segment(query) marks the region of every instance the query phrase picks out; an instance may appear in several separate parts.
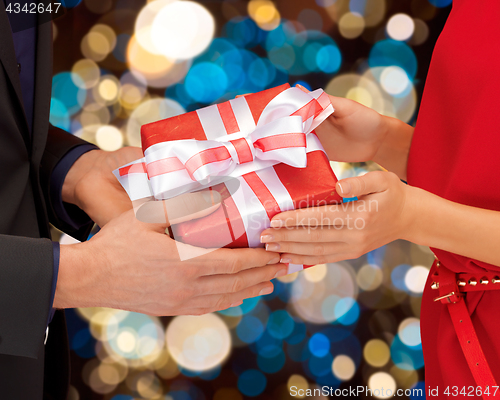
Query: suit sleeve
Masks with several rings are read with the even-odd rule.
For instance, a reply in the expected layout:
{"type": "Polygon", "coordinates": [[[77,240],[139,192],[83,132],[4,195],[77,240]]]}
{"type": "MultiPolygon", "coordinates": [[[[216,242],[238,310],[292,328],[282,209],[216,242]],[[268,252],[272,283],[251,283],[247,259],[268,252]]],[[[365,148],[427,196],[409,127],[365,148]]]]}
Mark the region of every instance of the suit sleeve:
{"type": "Polygon", "coordinates": [[[76,206],[72,204],[62,202],[61,195],[62,183],[67,172],[76,159],[87,151],[99,148],[61,129],[51,126],[49,130],[45,151],[41,161],[40,170],[40,178],[49,217],[49,221],[57,228],[78,240],[82,241],[86,240],[92,228],[93,223],[86,213],[76,206]],[[55,171],[58,171],[57,176],[53,176],[55,171]]]}
{"type": "Polygon", "coordinates": [[[50,308],[52,279],[53,275],[53,246],[50,239],[32,238],[0,234],[1,278],[3,282],[7,282],[0,291],[0,354],[37,358],[40,348],[43,344],[50,308]],[[30,268],[22,268],[28,264],[30,268]],[[30,310],[25,312],[19,310],[30,310]]]}

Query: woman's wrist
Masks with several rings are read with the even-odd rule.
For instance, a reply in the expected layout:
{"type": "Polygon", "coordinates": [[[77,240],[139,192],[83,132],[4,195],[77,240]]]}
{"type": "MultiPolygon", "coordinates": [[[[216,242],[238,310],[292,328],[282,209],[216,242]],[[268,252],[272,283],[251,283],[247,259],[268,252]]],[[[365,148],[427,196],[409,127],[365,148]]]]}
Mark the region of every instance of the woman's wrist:
{"type": "Polygon", "coordinates": [[[382,116],[382,131],[381,136],[383,139],[372,160],[386,169],[397,174],[401,179],[406,180],[406,176],[408,156],[414,129],[413,127],[395,118],[386,116],[382,116]]]}

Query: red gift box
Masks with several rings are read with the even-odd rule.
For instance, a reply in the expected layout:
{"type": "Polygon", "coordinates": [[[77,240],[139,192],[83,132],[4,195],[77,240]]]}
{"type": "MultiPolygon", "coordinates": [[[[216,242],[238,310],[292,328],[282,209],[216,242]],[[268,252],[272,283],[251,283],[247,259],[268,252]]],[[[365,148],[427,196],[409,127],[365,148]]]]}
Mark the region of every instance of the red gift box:
{"type": "MultiPolygon", "coordinates": [[[[252,228],[253,232],[252,238],[249,237],[242,215],[224,182],[210,188],[216,190],[222,195],[223,203],[216,211],[206,217],[178,224],[170,227],[175,239],[192,245],[208,248],[231,247],[254,247],[261,246],[254,234],[269,227],[269,220],[278,213],[285,210],[279,207],[279,199],[275,199],[257,173],[251,172],[237,178],[241,184],[250,187],[266,211],[268,221],[256,222],[252,228]]],[[[337,179],[324,152],[319,149],[307,153],[307,168],[297,168],[281,163],[271,167],[288,193],[293,203],[293,208],[301,208],[342,202],[341,197],[336,193],[335,186],[337,179]]],[[[206,133],[197,112],[193,111],[185,114],[142,126],[141,133],[144,151],[152,146],[168,141],[190,139],[207,140],[206,133]]],[[[291,86],[287,84],[244,97],[247,102],[256,124],[269,102],[291,86]]],[[[217,105],[228,135],[235,132],[235,121],[227,102],[217,105]]]]}
{"type": "MultiPolygon", "coordinates": [[[[166,199],[180,194],[204,189],[217,190],[222,196],[222,206],[208,216],[172,226],[171,232],[176,240],[199,247],[211,248],[230,247],[260,247],[260,233],[269,226],[271,218],[278,213],[293,209],[343,202],[334,187],[337,181],[321,144],[312,130],[334,111],[327,95],[321,89],[307,94],[287,84],[167,119],[145,125],[140,129],[145,157],[119,168],[114,173],[132,200],[147,198],[166,199]]],[[[302,266],[290,266],[290,272],[302,269],[302,266]]]]}

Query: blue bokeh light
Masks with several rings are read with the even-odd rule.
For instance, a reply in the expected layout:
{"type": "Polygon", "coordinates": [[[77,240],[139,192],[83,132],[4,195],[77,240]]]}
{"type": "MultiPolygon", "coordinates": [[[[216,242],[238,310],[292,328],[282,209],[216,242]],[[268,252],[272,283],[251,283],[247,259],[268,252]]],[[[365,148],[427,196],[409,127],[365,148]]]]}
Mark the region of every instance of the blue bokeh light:
{"type": "Polygon", "coordinates": [[[424,361],[422,349],[422,345],[414,346],[408,346],[403,343],[398,335],[396,335],[390,347],[391,355],[392,360],[397,367],[404,370],[414,370],[422,368],[424,365],[424,361]]]}
{"type": "Polygon", "coordinates": [[[295,322],[288,312],[285,310],[277,310],[271,314],[268,320],[267,325],[267,330],[271,336],[277,339],[284,339],[290,335],[293,331],[295,322]]]}
{"type": "Polygon", "coordinates": [[[391,271],[391,280],[393,285],[398,289],[402,291],[408,291],[408,289],[405,282],[405,278],[406,274],[411,267],[410,265],[406,264],[401,264],[397,266],[391,271]]]}
{"type": "Polygon", "coordinates": [[[342,57],[340,51],[338,47],[334,45],[326,45],[319,50],[316,55],[316,62],[318,67],[322,72],[329,73],[333,73],[338,71],[341,65],[342,57]]]}
{"type": "Polygon", "coordinates": [[[285,364],[286,358],[285,354],[283,351],[272,357],[265,357],[259,354],[257,358],[257,363],[260,369],[264,372],[269,374],[278,372],[282,369],[285,364]]]}
{"type": "Polygon", "coordinates": [[[428,0],[430,4],[434,5],[435,7],[442,8],[451,5],[453,0],[428,0]]]}
{"type": "Polygon", "coordinates": [[[249,298],[245,299],[241,305],[236,307],[232,307],[225,310],[218,311],[218,313],[228,316],[236,317],[241,316],[250,312],[255,308],[262,298],[259,296],[257,297],[249,298]]]}
{"type": "Polygon", "coordinates": [[[49,120],[51,124],[62,129],[66,130],[70,130],[70,117],[68,111],[66,107],[62,102],[55,98],[51,98],[50,107],[50,113],[49,120]]]}
{"type": "Polygon", "coordinates": [[[240,322],[236,328],[236,332],[240,340],[246,343],[252,343],[258,340],[262,335],[264,331],[264,327],[262,323],[259,319],[254,316],[250,315],[245,315],[240,322]]]}
{"type": "Polygon", "coordinates": [[[87,93],[83,86],[83,81],[79,75],[68,72],[62,72],[53,76],[52,81],[52,98],[54,98],[61,102],[67,110],[69,117],[80,111],[85,102],[87,93]]]}
{"type": "Polygon", "coordinates": [[[330,342],[328,338],[324,334],[320,333],[316,333],[310,338],[308,343],[309,349],[313,355],[320,358],[325,356],[329,352],[330,348],[330,342]]]}
{"type": "Polygon", "coordinates": [[[305,339],[307,329],[305,324],[301,321],[295,320],[295,322],[293,330],[285,339],[286,342],[290,344],[296,344],[301,342],[305,339]]]}
{"type": "Polygon", "coordinates": [[[250,397],[254,397],[260,395],[264,390],[267,384],[267,380],[264,374],[256,369],[251,369],[244,372],[239,376],[238,381],[238,390],[245,395],[250,397]]]}
{"type": "Polygon", "coordinates": [[[417,59],[412,49],[405,43],[391,39],[387,39],[378,42],[373,46],[370,52],[368,61],[370,68],[391,66],[395,65],[400,67],[405,70],[411,80],[414,80],[417,70],[417,59]]]}
{"type": "Polygon", "coordinates": [[[343,325],[350,325],[355,323],[359,319],[360,309],[358,303],[352,297],[346,297],[339,300],[335,305],[334,313],[338,322],[343,325]]]}
{"type": "Polygon", "coordinates": [[[331,366],[332,368],[333,357],[329,353],[322,357],[317,357],[313,355],[309,360],[308,364],[309,370],[315,377],[319,377],[324,376],[329,374],[332,375],[332,371],[331,366]]]}
{"type": "Polygon", "coordinates": [[[192,67],[189,71],[186,77],[185,82],[186,91],[191,98],[201,103],[212,103],[225,94],[228,86],[228,77],[224,70],[220,67],[212,63],[206,62],[202,62],[192,67]]]}
{"type": "Polygon", "coordinates": [[[273,337],[266,330],[265,332],[258,341],[254,343],[256,351],[259,355],[269,358],[273,357],[283,351],[283,345],[282,341],[278,339],[273,337]]]}

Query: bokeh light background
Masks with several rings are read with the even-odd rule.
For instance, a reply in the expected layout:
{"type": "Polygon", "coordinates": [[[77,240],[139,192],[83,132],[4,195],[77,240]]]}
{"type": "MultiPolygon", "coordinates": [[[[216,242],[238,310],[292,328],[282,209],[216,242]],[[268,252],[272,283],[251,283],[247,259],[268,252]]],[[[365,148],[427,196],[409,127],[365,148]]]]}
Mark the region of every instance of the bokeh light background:
{"type": "MultiPolygon", "coordinates": [[[[414,125],[432,49],[449,12],[451,0],[229,0],[225,1],[137,0],[67,0],[65,15],[54,21],[54,47],[55,61],[50,122],[109,151],[128,145],[140,146],[140,125],[288,82],[312,89],[322,87],[330,94],[351,99],[414,125]]],[[[72,366],[70,399],[130,400],[135,399],[196,400],[290,399],[289,386],[312,389],[327,385],[334,389],[364,386],[374,390],[424,388],[424,369],[419,327],[421,293],[432,258],[429,249],[398,240],[355,260],[319,266],[275,280],[275,293],[246,301],[241,306],[205,316],[156,317],[102,308],[67,310],[72,366]]],[[[331,163],[339,179],[377,169],[377,165],[331,163]]],[[[71,242],[71,238],[61,235],[61,243],[71,242]]],[[[409,399],[422,398],[407,390],[409,399]]]]}

